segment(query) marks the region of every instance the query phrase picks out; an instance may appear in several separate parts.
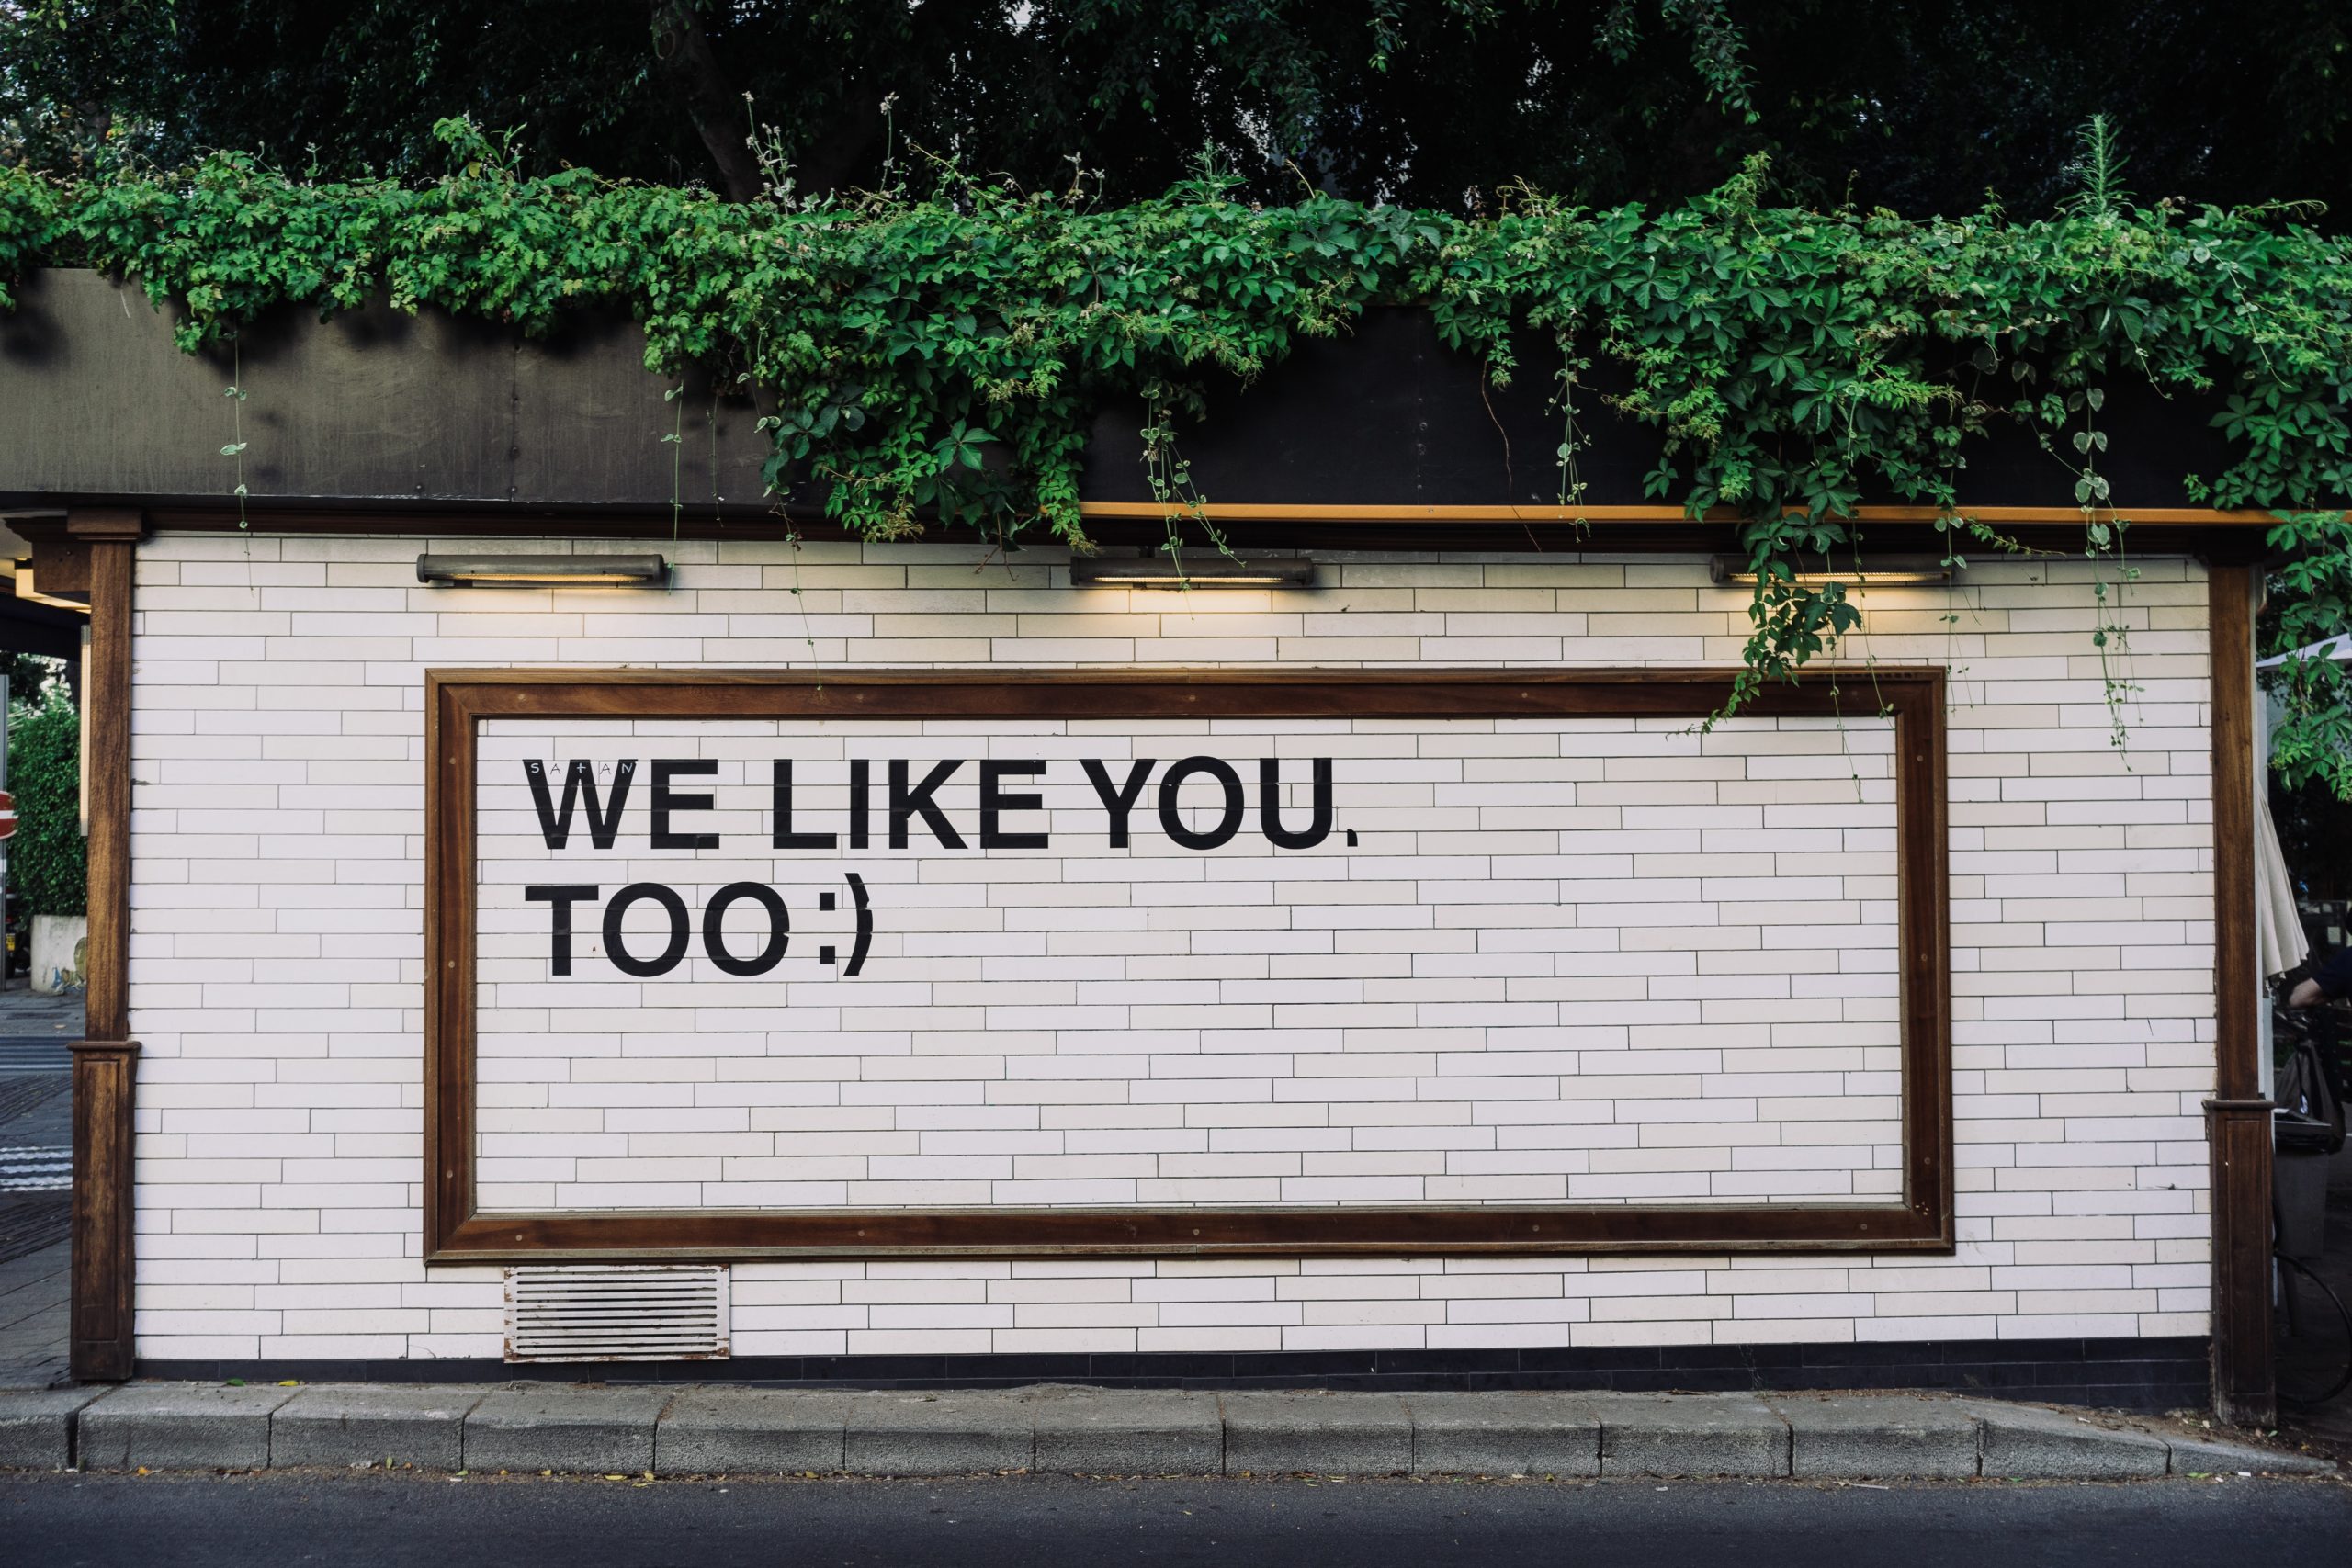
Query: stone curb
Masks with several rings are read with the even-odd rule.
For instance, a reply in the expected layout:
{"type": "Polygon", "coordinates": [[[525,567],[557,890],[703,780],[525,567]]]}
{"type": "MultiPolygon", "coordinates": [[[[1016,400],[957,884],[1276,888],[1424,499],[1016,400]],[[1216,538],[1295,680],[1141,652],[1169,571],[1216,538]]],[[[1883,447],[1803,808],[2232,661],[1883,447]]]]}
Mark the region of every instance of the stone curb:
{"type": "Polygon", "coordinates": [[[480,1389],[461,1386],[346,1384],[308,1385],[271,1415],[269,1461],[272,1467],[417,1464],[421,1468],[454,1470],[463,1467],[464,1421],[483,1396],[480,1389]]]}
{"type": "Polygon", "coordinates": [[[85,1469],[260,1469],[270,1463],[270,1417],[277,1408],[296,1397],[297,1390],[275,1385],[248,1386],[184,1383],[129,1384],[81,1408],[74,1426],[75,1461],[85,1469]]]}
{"type": "Polygon", "coordinates": [[[56,1469],[72,1462],[77,1417],[83,1410],[107,1392],[99,1387],[0,1391],[0,1468],[56,1469]]]}
{"type": "Polygon", "coordinates": [[[461,1416],[465,1469],[641,1473],[653,1470],[657,1423],[681,1390],[657,1385],[590,1385],[526,1383],[491,1388],[461,1416]]]}
{"type": "Polygon", "coordinates": [[[1562,1392],[1423,1393],[1201,1392],[1036,1386],[1013,1390],[863,1393],[728,1386],[522,1383],[496,1385],[323,1384],[300,1388],[141,1382],[109,1390],[0,1391],[0,1469],[244,1469],[378,1466],[581,1473],[941,1475],[1032,1470],[1075,1473],[1775,1477],[1870,1479],[2114,1479],[2227,1472],[2335,1473],[2333,1461],[2154,1427],[2126,1416],[1929,1394],[1643,1394],[1562,1392]]]}

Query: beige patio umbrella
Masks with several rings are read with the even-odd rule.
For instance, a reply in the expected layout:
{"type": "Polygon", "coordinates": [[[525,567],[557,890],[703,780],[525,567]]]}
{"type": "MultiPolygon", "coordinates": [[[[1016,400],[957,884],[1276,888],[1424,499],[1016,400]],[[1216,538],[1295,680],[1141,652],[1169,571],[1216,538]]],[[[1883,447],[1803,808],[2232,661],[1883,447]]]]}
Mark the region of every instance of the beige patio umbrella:
{"type": "Polygon", "coordinates": [[[2257,953],[2260,972],[2267,981],[2302,963],[2309,950],[2290,878],[2267,799],[2267,791],[2256,789],[2254,858],[2257,953]]]}
{"type": "MultiPolygon", "coordinates": [[[[2255,862],[2257,956],[2262,975],[2267,980],[2300,964],[2310,953],[2291,882],[2267,801],[2267,790],[2256,788],[2255,862]]],[[[2295,659],[2325,659],[2336,661],[2352,660],[2352,634],[2343,634],[2303,648],[2260,660],[2256,669],[2275,668],[2295,659]]]]}

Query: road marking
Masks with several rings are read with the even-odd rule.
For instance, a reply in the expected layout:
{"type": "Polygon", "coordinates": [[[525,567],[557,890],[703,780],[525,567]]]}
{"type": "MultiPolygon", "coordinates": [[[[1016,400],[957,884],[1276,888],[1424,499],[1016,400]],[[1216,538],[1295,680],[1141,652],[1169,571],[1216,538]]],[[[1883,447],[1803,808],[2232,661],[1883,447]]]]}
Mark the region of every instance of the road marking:
{"type": "Polygon", "coordinates": [[[72,1151],[70,1146],[0,1146],[0,1191],[48,1191],[71,1190],[72,1181],[72,1151]]]}
{"type": "Polygon", "coordinates": [[[55,1039],[0,1039],[0,1075],[44,1071],[64,1072],[70,1069],[70,1040],[64,1036],[55,1039]]]}

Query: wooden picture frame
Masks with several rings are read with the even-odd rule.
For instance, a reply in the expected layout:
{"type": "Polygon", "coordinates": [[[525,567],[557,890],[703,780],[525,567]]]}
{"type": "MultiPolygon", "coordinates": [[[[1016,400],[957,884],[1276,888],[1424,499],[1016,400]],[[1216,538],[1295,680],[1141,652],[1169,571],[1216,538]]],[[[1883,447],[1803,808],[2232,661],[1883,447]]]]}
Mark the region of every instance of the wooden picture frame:
{"type": "Polygon", "coordinates": [[[1944,671],[1931,666],[1808,671],[1800,683],[1766,686],[1743,711],[1761,716],[1888,714],[1894,721],[1902,1068],[1903,1194],[1896,1202],[1841,1204],[1520,1204],[1301,1207],[479,1212],[475,1203],[475,746],[481,722],[499,718],[1261,718],[1705,717],[1729,697],[1734,673],[1724,670],[1602,669],[785,671],[531,670],[427,672],[424,1222],[426,1260],[446,1263],[594,1258],[718,1258],[942,1256],[1243,1256],[1950,1251],[1953,1247],[1951,1007],[1944,671]]]}

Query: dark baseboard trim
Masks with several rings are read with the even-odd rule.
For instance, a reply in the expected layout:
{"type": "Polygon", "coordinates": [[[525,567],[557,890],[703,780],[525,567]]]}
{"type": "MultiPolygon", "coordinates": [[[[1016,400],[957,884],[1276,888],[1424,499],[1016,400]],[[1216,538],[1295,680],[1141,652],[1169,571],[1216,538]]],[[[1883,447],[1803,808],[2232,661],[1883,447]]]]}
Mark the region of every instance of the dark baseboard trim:
{"type": "Polygon", "coordinates": [[[1034,1382],[1222,1389],[1283,1387],[1399,1391],[1544,1389],[1724,1392],[1747,1390],[1917,1389],[2153,1411],[2205,1405],[2209,1396],[2209,1341],[2200,1337],[1588,1348],[1568,1348],[1220,1354],[1190,1353],[954,1356],[743,1357],[723,1361],[511,1364],[492,1359],[427,1359],[139,1360],[137,1377],[183,1381],[443,1382],[536,1381],[854,1387],[876,1389],[1010,1386],[1034,1382]]]}

